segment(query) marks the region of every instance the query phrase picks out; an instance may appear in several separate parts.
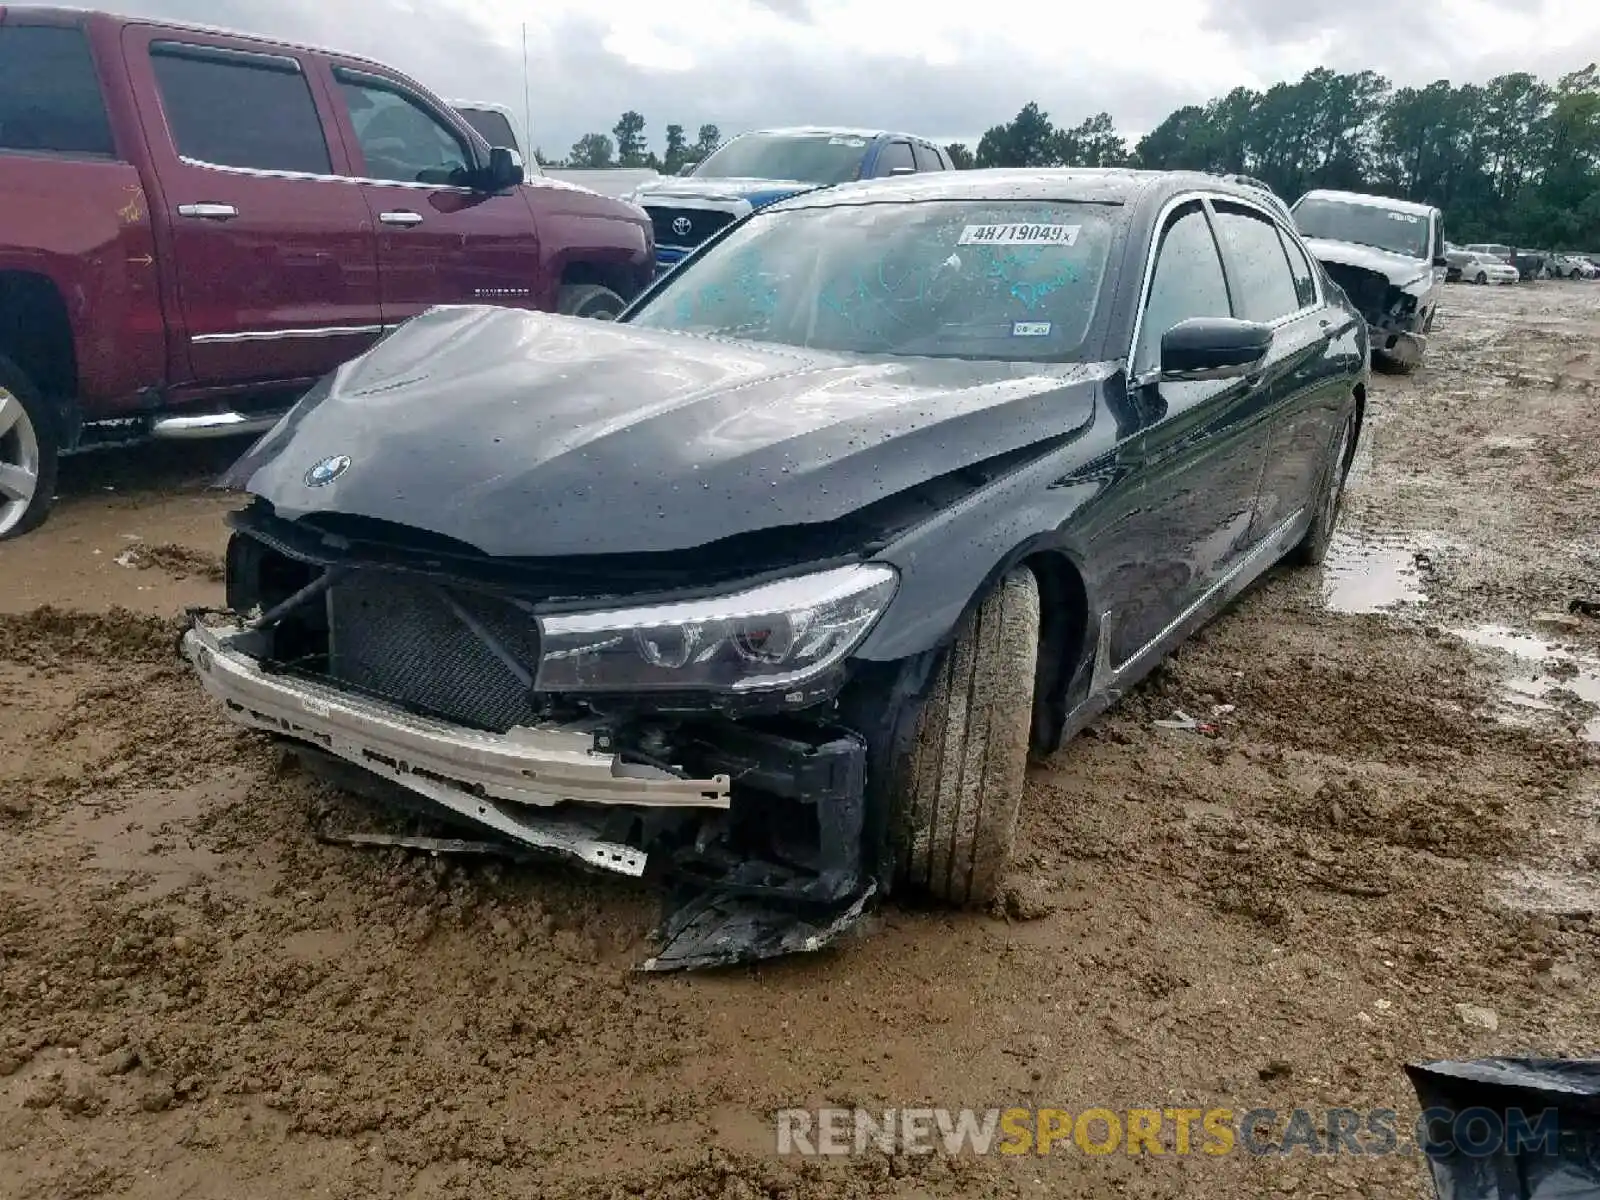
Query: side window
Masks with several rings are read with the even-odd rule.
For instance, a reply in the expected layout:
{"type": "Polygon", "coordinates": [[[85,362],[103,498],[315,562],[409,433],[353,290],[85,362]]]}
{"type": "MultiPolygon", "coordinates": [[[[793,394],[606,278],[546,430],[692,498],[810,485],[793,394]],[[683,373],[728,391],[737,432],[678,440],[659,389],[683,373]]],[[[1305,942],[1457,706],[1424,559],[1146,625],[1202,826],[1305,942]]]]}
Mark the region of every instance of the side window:
{"type": "Polygon", "coordinates": [[[259,55],[170,43],[152,43],[152,63],[168,125],[179,155],[212,165],[326,175],[332,174],[330,157],[322,125],[307,82],[295,58],[259,55]]]}
{"type": "Polygon", "coordinates": [[[1219,202],[1214,205],[1217,218],[1217,232],[1225,253],[1239,309],[1237,315],[1247,320],[1270,322],[1293,313],[1302,306],[1282,243],[1272,222],[1244,208],[1219,202]]]}
{"type": "Polygon", "coordinates": [[[1433,230],[1433,248],[1432,253],[1435,258],[1445,254],[1445,241],[1443,234],[1442,216],[1436,212],[1432,216],[1433,230]]]}
{"type": "Polygon", "coordinates": [[[1204,213],[1197,202],[1182,207],[1169,221],[1158,249],[1134,360],[1134,375],[1159,367],[1160,340],[1167,330],[1184,320],[1196,317],[1224,317],[1232,315],[1225,278],[1217,246],[1204,213]]]}
{"type": "Polygon", "coordinates": [[[365,177],[392,182],[448,185],[460,182],[473,161],[463,140],[417,101],[397,89],[367,77],[336,71],[340,93],[346,103],[365,162],[365,177]]]}
{"type": "Polygon", "coordinates": [[[100,87],[85,35],[80,29],[49,26],[0,26],[0,150],[37,151],[112,157],[114,149],[100,87]]]}
{"type": "Polygon", "coordinates": [[[1314,278],[1314,270],[1307,255],[1299,244],[1284,230],[1280,228],[1278,232],[1289,258],[1299,308],[1309,307],[1317,303],[1317,293],[1314,278]]]}
{"type": "Polygon", "coordinates": [[[916,170],[917,166],[910,146],[904,142],[897,141],[887,144],[880,153],[877,165],[876,172],[879,176],[889,176],[897,169],[916,170]]]}
{"type": "Polygon", "coordinates": [[[925,171],[939,171],[944,169],[939,157],[933,147],[918,143],[913,143],[913,149],[916,169],[920,172],[925,171]]]}

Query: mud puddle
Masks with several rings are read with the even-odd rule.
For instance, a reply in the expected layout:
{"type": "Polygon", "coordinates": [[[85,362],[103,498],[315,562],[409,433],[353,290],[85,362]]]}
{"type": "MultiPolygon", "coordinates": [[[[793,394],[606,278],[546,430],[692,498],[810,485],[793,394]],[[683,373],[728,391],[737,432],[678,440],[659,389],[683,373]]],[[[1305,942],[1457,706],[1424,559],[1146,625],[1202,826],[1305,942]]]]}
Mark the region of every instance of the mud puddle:
{"type": "Polygon", "coordinates": [[[1405,536],[1362,536],[1341,532],[1335,534],[1323,565],[1322,602],[1327,611],[1346,615],[1377,614],[1427,603],[1426,573],[1431,561],[1431,547],[1405,536]]]}
{"type": "Polygon", "coordinates": [[[1530,633],[1493,623],[1471,628],[1451,630],[1453,634],[1472,645],[1495,652],[1512,660],[1512,672],[1503,679],[1503,698],[1508,705],[1525,713],[1573,717],[1578,733],[1587,741],[1600,743],[1600,657],[1579,653],[1530,633]]]}

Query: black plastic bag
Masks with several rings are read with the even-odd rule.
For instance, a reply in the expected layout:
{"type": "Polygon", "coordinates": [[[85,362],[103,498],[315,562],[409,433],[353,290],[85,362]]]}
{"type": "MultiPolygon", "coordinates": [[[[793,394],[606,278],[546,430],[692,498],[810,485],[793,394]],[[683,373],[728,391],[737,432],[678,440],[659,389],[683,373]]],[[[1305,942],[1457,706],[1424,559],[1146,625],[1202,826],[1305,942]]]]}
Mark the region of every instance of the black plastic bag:
{"type": "Polygon", "coordinates": [[[1423,1110],[1418,1130],[1439,1200],[1593,1200],[1600,1197],[1600,1060],[1486,1058],[1472,1061],[1440,1061],[1406,1065],[1423,1110]]]}

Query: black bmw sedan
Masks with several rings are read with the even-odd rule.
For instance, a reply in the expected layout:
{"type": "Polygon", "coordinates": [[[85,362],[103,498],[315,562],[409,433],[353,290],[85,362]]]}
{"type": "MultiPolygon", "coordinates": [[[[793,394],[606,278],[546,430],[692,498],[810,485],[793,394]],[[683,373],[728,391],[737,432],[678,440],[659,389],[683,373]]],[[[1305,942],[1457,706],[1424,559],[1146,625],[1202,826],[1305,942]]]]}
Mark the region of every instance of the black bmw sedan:
{"type": "Polygon", "coordinates": [[[250,496],[231,520],[226,612],[197,614],[183,644],[203,683],[236,721],[286,740],[312,769],[392,794],[515,844],[665,883],[675,900],[656,967],[731,961],[821,945],[881,893],[907,887],[962,906],[990,901],[1012,856],[1028,752],[1053,752],[1275,562],[1318,564],[1327,548],[1365,412],[1368,326],[1326,277],[1282,214],[1251,187],[1200,174],[1052,170],[941,173],[835,187],[776,204],[731,226],[656,284],[613,324],[483,306],[437,307],[323,380],[223,481],[250,496]]]}

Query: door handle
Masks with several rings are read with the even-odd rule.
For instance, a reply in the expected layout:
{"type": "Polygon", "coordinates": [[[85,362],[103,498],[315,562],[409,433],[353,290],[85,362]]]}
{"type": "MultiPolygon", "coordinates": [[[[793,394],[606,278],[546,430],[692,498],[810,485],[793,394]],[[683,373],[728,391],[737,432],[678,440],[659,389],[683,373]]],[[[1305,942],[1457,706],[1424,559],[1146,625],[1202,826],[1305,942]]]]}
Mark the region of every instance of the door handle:
{"type": "Polygon", "coordinates": [[[421,215],[410,211],[400,210],[381,213],[379,219],[382,223],[393,226],[409,227],[421,224],[424,219],[421,215]]]}
{"type": "Polygon", "coordinates": [[[239,216],[237,208],[230,204],[207,203],[181,204],[177,210],[179,215],[190,218],[225,221],[239,216]]]}

